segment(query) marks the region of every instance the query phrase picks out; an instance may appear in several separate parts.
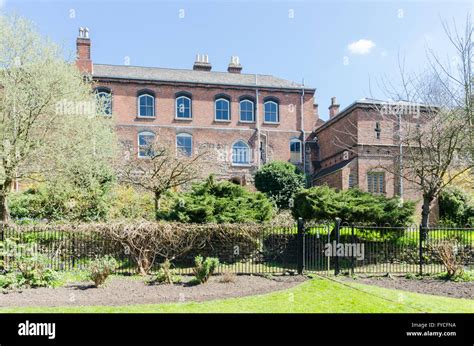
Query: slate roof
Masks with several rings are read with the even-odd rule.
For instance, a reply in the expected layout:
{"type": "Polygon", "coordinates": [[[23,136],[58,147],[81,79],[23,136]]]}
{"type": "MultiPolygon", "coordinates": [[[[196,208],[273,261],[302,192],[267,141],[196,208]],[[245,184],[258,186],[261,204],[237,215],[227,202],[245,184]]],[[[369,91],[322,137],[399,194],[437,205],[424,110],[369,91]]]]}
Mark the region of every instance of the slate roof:
{"type": "MultiPolygon", "coordinates": [[[[203,71],[184,69],[177,69],[120,65],[93,64],[93,77],[98,78],[105,78],[158,81],[165,82],[178,82],[208,84],[235,86],[244,86],[255,87],[257,78],[257,86],[261,87],[291,89],[296,89],[301,90],[304,85],[269,75],[264,75],[258,74],[256,79],[256,74],[242,74],[212,71],[203,71]]],[[[305,90],[316,90],[314,89],[305,87],[305,90]]]]}
{"type": "Polygon", "coordinates": [[[354,158],[350,158],[352,159],[342,161],[335,164],[329,167],[327,167],[319,171],[315,174],[313,175],[313,179],[321,178],[322,177],[335,172],[343,168],[349,164],[354,158]]]}

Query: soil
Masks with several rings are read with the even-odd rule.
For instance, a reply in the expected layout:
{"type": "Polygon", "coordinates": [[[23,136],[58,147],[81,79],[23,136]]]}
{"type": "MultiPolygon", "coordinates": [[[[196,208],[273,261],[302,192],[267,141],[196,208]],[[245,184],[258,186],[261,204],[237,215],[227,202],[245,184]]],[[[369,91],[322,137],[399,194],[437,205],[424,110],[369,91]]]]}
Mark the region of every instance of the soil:
{"type": "Polygon", "coordinates": [[[159,284],[147,284],[146,278],[128,277],[117,277],[110,277],[105,286],[98,288],[94,287],[91,282],[70,283],[58,288],[44,288],[24,289],[20,291],[10,291],[0,295],[0,307],[41,306],[79,306],[102,305],[112,306],[116,305],[149,304],[195,301],[198,302],[210,300],[261,294],[293,287],[306,280],[303,276],[275,276],[271,278],[266,278],[259,276],[235,276],[235,282],[225,283],[221,282],[222,277],[218,276],[211,277],[208,283],[201,285],[189,285],[190,277],[184,277],[182,283],[173,285],[159,284]]]}
{"type": "Polygon", "coordinates": [[[391,289],[404,290],[418,293],[436,295],[457,298],[474,299],[474,282],[455,282],[432,278],[414,279],[408,279],[404,277],[358,277],[357,279],[347,278],[343,280],[353,282],[357,282],[363,284],[373,285],[391,289]]]}

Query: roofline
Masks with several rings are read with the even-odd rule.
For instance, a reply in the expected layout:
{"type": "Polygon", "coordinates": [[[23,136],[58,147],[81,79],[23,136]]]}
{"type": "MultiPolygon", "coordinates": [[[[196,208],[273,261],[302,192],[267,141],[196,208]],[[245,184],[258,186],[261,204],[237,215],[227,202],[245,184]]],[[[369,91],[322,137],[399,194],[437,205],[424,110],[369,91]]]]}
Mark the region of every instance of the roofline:
{"type": "MultiPolygon", "coordinates": [[[[291,87],[279,87],[264,85],[241,84],[235,83],[222,83],[187,81],[185,80],[179,81],[174,80],[158,79],[148,79],[128,77],[123,77],[107,75],[100,75],[93,72],[92,75],[93,78],[102,79],[130,80],[135,81],[154,82],[177,83],[192,84],[213,85],[230,86],[234,86],[252,88],[263,88],[279,90],[284,90],[299,91],[303,90],[306,92],[316,93],[316,88],[308,88],[303,85],[299,86],[291,87]]],[[[194,71],[187,69],[162,68],[156,67],[152,67],[136,66],[126,65],[128,66],[142,68],[149,68],[167,70],[190,71],[194,71]]],[[[255,74],[244,74],[250,76],[267,76],[271,77],[280,78],[273,76],[269,75],[255,74]]],[[[124,65],[96,64],[95,65],[124,67],[124,65]]],[[[217,71],[213,71],[210,73],[217,73],[228,74],[228,72],[217,71]]]]}
{"type": "MultiPolygon", "coordinates": [[[[317,133],[324,129],[333,123],[343,118],[353,111],[353,110],[357,108],[361,108],[364,106],[377,105],[381,105],[385,103],[391,103],[388,101],[378,100],[374,100],[374,102],[365,102],[361,100],[356,100],[340,112],[334,117],[329,119],[323,124],[315,129],[314,130],[315,133],[317,133]]],[[[435,107],[436,109],[436,106],[432,106],[424,104],[420,104],[421,108],[435,107]]]]}
{"type": "MultiPolygon", "coordinates": [[[[349,164],[357,157],[353,157],[347,161],[344,165],[333,171],[327,173],[320,176],[317,176],[318,173],[315,173],[313,177],[312,176],[313,181],[327,176],[334,173],[339,171],[343,169],[349,164]]],[[[333,165],[333,166],[337,165],[337,163],[333,165]]],[[[326,168],[331,168],[332,166],[328,167],[326,168]]]]}

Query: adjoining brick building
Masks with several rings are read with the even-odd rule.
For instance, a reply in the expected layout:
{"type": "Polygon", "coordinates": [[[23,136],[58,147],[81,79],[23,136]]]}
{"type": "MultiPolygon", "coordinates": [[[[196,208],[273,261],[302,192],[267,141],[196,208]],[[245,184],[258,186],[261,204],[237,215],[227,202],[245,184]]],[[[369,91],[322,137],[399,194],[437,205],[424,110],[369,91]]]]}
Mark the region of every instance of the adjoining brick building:
{"type": "MultiPolygon", "coordinates": [[[[400,119],[397,115],[382,111],[386,102],[372,99],[363,99],[356,101],[340,112],[335,96],[329,108],[329,120],[315,129],[311,137],[315,143],[312,152],[312,161],[314,168],[313,185],[326,185],[339,189],[348,189],[354,187],[376,194],[382,194],[388,197],[400,196],[405,200],[412,200],[417,202],[417,209],[421,214],[422,195],[416,185],[404,178],[399,178],[404,175],[397,171],[400,148],[399,129],[406,127],[402,122],[408,122],[414,126],[420,126],[416,112],[424,111],[423,107],[419,108],[412,113],[405,114],[400,119]]],[[[434,204],[430,222],[437,218],[437,203],[434,204]]]]}
{"type": "Polygon", "coordinates": [[[97,86],[97,94],[110,101],[105,112],[115,121],[120,141],[129,147],[133,147],[137,155],[146,156],[143,146],[152,139],[174,147],[189,156],[202,149],[213,150],[217,153],[216,160],[209,167],[209,173],[214,173],[219,177],[244,182],[252,180],[252,173],[261,165],[272,160],[290,161],[309,174],[313,173],[309,155],[305,154],[305,143],[318,121],[317,108],[314,104],[315,89],[270,75],[244,74],[238,57],[232,57],[227,72],[214,72],[207,55],[198,55],[191,70],[98,64],[91,60],[91,42],[87,29],[82,29],[77,40],[77,65],[81,71],[91,74],[97,86]]]}

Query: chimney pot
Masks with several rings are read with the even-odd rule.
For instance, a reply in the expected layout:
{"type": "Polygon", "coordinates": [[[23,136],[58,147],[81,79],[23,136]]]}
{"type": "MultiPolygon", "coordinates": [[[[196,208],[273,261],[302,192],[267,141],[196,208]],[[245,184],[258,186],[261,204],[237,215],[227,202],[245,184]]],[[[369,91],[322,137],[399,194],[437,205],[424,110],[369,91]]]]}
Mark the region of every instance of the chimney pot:
{"type": "Polygon", "coordinates": [[[239,57],[237,56],[231,56],[231,60],[228,66],[228,72],[231,73],[235,73],[240,74],[242,70],[242,66],[239,61],[239,57]]]}
{"type": "Polygon", "coordinates": [[[328,107],[329,111],[330,119],[336,116],[339,112],[340,105],[336,103],[338,102],[337,101],[336,97],[332,97],[331,100],[331,105],[328,107]]]}
{"type": "Polygon", "coordinates": [[[193,70],[204,71],[211,71],[212,67],[212,66],[209,62],[209,58],[207,54],[197,54],[196,56],[196,60],[193,66],[193,70]]]}

